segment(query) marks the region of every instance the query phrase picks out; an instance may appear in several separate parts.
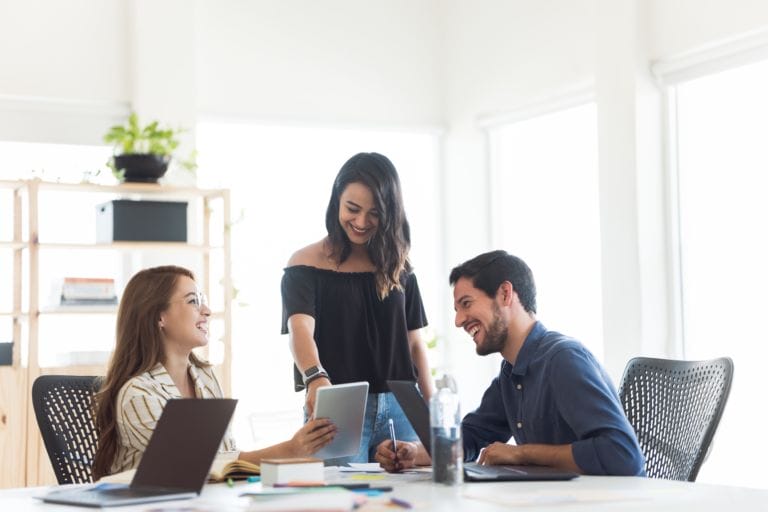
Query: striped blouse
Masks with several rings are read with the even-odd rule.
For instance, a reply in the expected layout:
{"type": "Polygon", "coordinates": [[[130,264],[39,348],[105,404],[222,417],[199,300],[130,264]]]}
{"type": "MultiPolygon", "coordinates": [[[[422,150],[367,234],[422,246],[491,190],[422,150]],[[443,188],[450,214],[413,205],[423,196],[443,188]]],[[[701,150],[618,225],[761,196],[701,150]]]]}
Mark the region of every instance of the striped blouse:
{"type": "MultiPolygon", "coordinates": [[[[118,411],[117,425],[119,436],[119,445],[110,473],[115,473],[136,468],[166,403],[170,399],[181,398],[181,394],[163,365],[158,363],[154,368],[129,380],[121,389],[117,397],[118,411]]],[[[223,397],[222,389],[211,367],[200,367],[190,364],[187,369],[193,380],[196,398],[218,398],[223,397]]],[[[229,452],[237,450],[229,428],[219,450],[229,452]]]]}

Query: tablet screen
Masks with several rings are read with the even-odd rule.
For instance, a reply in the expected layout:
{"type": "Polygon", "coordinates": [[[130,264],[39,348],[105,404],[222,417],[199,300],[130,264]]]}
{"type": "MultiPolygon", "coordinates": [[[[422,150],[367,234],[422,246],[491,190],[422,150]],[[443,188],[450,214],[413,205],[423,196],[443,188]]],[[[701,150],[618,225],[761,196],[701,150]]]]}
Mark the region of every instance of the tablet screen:
{"type": "Polygon", "coordinates": [[[318,388],[315,404],[315,418],[328,418],[335,424],[337,431],[333,441],[312,456],[319,458],[326,459],[355,455],[359,452],[368,391],[368,382],[356,382],[318,388]]]}

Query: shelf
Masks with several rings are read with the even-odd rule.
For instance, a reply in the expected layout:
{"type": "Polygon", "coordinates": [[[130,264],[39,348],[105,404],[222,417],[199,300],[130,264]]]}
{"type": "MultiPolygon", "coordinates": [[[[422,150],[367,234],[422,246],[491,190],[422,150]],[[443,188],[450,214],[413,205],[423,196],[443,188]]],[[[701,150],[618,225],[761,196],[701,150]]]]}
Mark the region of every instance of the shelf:
{"type": "Polygon", "coordinates": [[[0,189],[18,190],[23,188],[27,185],[22,181],[18,181],[0,180],[0,189]]]}
{"type": "Polygon", "coordinates": [[[20,318],[27,317],[28,313],[23,312],[19,311],[0,311],[0,317],[5,317],[20,318]]]}
{"type": "Polygon", "coordinates": [[[104,250],[138,251],[167,250],[171,250],[201,252],[205,253],[214,250],[220,250],[224,248],[220,246],[209,246],[198,244],[191,244],[183,242],[152,242],[130,241],[122,241],[124,242],[101,243],[38,243],[37,246],[41,249],[68,250],[89,250],[93,249],[104,250]]]}
{"type": "MultiPolygon", "coordinates": [[[[11,448],[6,458],[18,464],[27,486],[47,485],[56,482],[49,478],[49,463],[36,427],[31,404],[31,385],[40,374],[103,375],[114,344],[114,326],[120,307],[115,304],[60,305],[56,288],[60,276],[90,274],[91,264],[107,258],[105,269],[93,268],[93,273],[112,275],[116,281],[124,281],[141,268],[156,265],[162,260],[178,261],[192,267],[201,285],[213,298],[218,310],[209,317],[216,325],[216,337],[209,346],[220,360],[219,375],[225,395],[231,394],[231,308],[233,293],[230,254],[231,247],[229,190],[223,189],[203,189],[141,183],[106,185],[86,183],[53,183],[30,178],[26,180],[0,180],[0,217],[8,225],[0,246],[0,254],[12,263],[1,270],[9,285],[1,291],[0,320],[5,330],[0,341],[13,340],[14,366],[3,368],[0,397],[0,412],[14,411],[14,423],[0,427],[0,445],[11,448]],[[187,201],[188,242],[144,241],[96,242],[98,235],[90,230],[90,204],[111,199],[187,201]],[[71,215],[61,218],[71,203],[82,207],[83,220],[74,221],[71,215]],[[67,337],[68,330],[82,334],[67,337]],[[54,296],[44,293],[45,288],[54,291],[54,296]],[[8,440],[25,440],[11,445],[8,440]]],[[[0,473],[0,488],[5,476],[0,473]]]]}
{"type": "Polygon", "coordinates": [[[68,243],[46,242],[31,244],[28,242],[22,242],[0,241],[0,249],[7,249],[11,250],[26,249],[33,245],[43,250],[47,249],[58,250],[109,250],[132,251],[172,250],[196,252],[209,252],[219,250],[223,250],[223,246],[217,245],[212,245],[192,244],[184,242],[164,242],[142,241],[122,241],[107,243],[68,243]]]}
{"type": "MultiPolygon", "coordinates": [[[[49,316],[86,315],[116,315],[118,310],[118,305],[97,306],[53,306],[44,308],[39,311],[39,316],[49,316]]],[[[224,319],[224,311],[211,312],[210,319],[224,319]]],[[[18,313],[18,314],[0,312],[0,316],[27,316],[27,314],[18,313]]]]}
{"type": "Polygon", "coordinates": [[[26,242],[3,241],[0,241],[0,249],[12,249],[14,250],[27,248],[30,245],[26,242]]]}
{"type": "Polygon", "coordinates": [[[105,364],[101,363],[102,364],[82,364],[64,365],[44,366],[39,368],[40,374],[45,375],[103,375],[105,372],[105,364]]]}
{"type": "Polygon", "coordinates": [[[39,315],[98,315],[117,314],[117,305],[109,305],[101,306],[94,305],[90,306],[59,306],[46,308],[39,311],[39,315]]]}
{"type": "Polygon", "coordinates": [[[66,191],[119,194],[158,195],[195,198],[202,197],[222,197],[228,192],[224,189],[206,189],[204,190],[193,187],[179,187],[148,183],[124,183],[116,185],[103,185],[87,183],[72,184],[68,183],[56,183],[31,180],[38,185],[39,190],[66,191]]]}

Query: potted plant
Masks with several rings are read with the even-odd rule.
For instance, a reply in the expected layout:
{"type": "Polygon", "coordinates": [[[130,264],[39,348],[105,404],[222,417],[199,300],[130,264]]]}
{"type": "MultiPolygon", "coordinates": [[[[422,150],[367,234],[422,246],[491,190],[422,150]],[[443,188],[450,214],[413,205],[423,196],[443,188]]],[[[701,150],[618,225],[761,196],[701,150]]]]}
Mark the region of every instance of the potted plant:
{"type": "MultiPolygon", "coordinates": [[[[149,182],[154,183],[165,174],[174,152],[179,145],[178,135],[184,130],[161,127],[159,121],[155,120],[144,126],[140,125],[137,114],[133,111],[129,116],[127,125],[113,125],[104,136],[104,141],[114,145],[114,155],[108,163],[114,174],[120,181],[135,182],[149,182]]],[[[194,152],[187,161],[180,161],[180,165],[190,171],[195,171],[194,152]]]]}

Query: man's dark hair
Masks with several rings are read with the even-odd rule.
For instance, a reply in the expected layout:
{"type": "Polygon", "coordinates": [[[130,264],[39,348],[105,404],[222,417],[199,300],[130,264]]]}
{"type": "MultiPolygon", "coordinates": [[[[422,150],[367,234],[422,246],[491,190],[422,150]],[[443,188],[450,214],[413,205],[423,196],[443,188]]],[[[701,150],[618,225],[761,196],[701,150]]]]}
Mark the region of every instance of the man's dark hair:
{"type": "Polygon", "coordinates": [[[450,273],[449,282],[452,287],[462,276],[470,279],[474,287],[480,289],[490,297],[494,298],[499,287],[504,281],[509,281],[518,295],[520,301],[527,313],[536,313],[536,291],[534,279],[531,270],[523,260],[502,250],[496,250],[479,255],[455,267],[450,273]]]}

